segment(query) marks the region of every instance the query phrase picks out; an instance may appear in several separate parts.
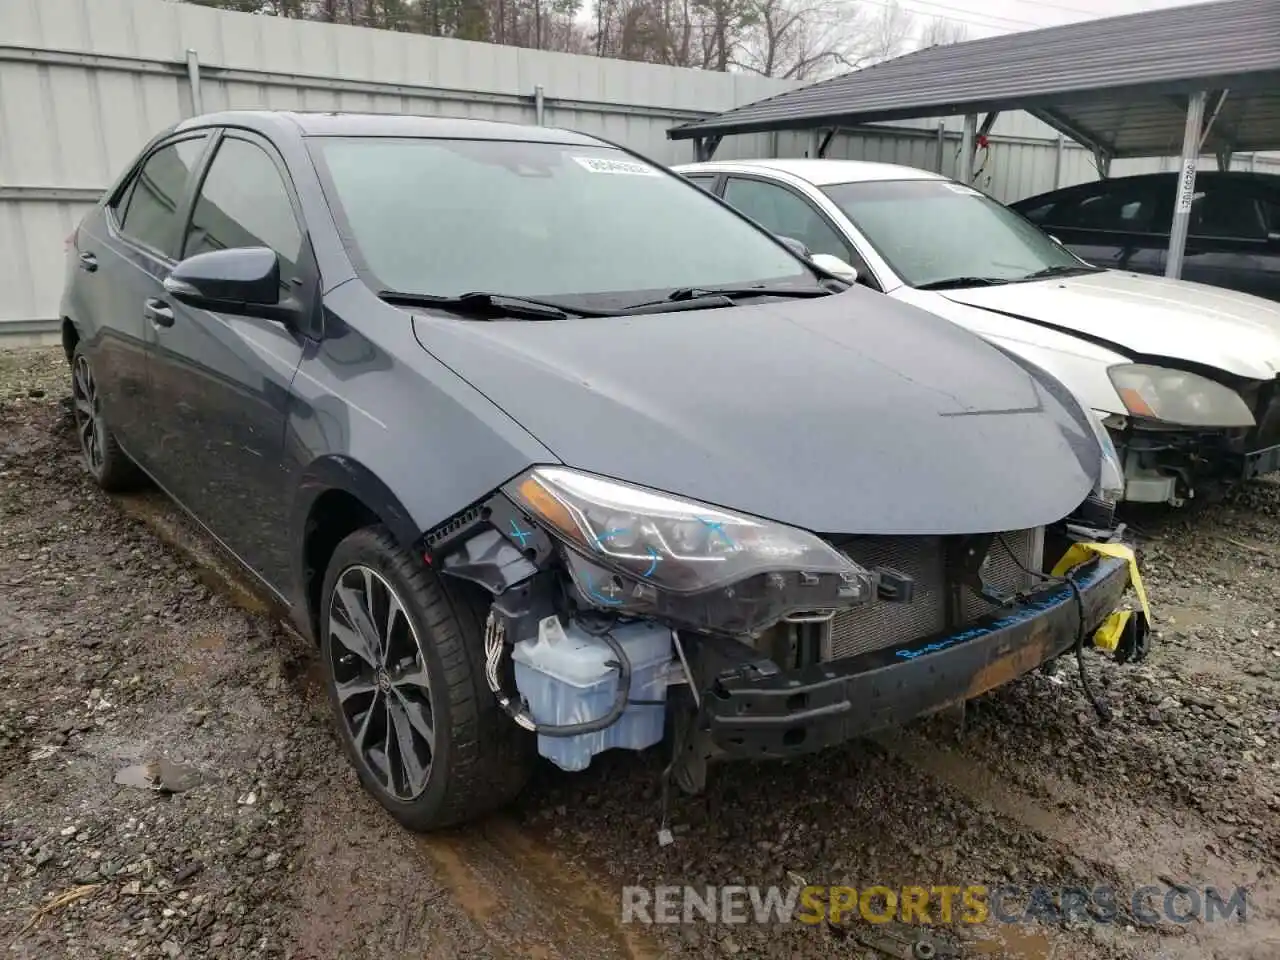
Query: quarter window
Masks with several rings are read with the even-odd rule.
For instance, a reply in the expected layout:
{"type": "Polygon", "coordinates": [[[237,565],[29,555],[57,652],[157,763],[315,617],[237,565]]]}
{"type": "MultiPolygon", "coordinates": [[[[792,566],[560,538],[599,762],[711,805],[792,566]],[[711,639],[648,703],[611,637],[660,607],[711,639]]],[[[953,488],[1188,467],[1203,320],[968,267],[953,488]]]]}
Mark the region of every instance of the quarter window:
{"type": "Polygon", "coordinates": [[[303,239],[284,180],[272,159],[261,147],[244,140],[228,136],[219,146],[195,203],[184,246],[184,257],[217,250],[265,246],[275,251],[280,260],[282,283],[286,285],[297,275],[303,239]]]}
{"type": "Polygon", "coordinates": [[[146,160],[119,207],[120,229],[125,236],[145,246],[166,254],[170,253],[178,235],[179,207],[189,180],[205,149],[207,135],[171,143],[156,151],[146,160]]]}
{"type": "Polygon", "coordinates": [[[730,177],[727,182],[724,199],[743,213],[773,233],[799,240],[814,254],[828,254],[849,262],[851,256],[848,246],[811,204],[791,191],[777,185],[760,181],[730,177]]]}

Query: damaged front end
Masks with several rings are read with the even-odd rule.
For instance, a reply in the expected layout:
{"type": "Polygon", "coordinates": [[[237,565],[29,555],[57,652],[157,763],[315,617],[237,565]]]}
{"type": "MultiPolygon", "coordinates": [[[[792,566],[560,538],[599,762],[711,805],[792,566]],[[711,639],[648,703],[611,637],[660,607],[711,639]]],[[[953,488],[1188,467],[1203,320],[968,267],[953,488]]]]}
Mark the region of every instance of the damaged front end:
{"type": "Polygon", "coordinates": [[[1178,507],[1192,498],[1216,495],[1236,484],[1280,469],[1280,380],[1262,381],[1235,380],[1224,384],[1199,373],[1168,367],[1124,363],[1108,371],[1129,414],[1109,414],[1104,421],[1123,462],[1125,481],[1124,499],[1130,502],[1165,503],[1178,507]]]}
{"type": "MultiPolygon", "coordinates": [[[[437,571],[481,584],[494,595],[486,631],[486,679],[511,720],[538,736],[538,752],[566,770],[583,770],[597,753],[615,747],[644,750],[673,732],[675,760],[670,771],[688,791],[703,788],[708,762],[719,757],[781,758],[820,749],[979,695],[1072,649],[1113,615],[1130,580],[1132,555],[1120,540],[1106,497],[1092,496],[1069,518],[1049,526],[974,535],[898,536],[819,535],[797,528],[562,467],[537,467],[427,537],[424,554],[437,571]],[[1078,542],[1093,545],[1070,570],[1053,567],[1078,542]]],[[[1141,654],[1146,619],[1137,616],[1126,626],[1123,656],[1141,654]]]]}

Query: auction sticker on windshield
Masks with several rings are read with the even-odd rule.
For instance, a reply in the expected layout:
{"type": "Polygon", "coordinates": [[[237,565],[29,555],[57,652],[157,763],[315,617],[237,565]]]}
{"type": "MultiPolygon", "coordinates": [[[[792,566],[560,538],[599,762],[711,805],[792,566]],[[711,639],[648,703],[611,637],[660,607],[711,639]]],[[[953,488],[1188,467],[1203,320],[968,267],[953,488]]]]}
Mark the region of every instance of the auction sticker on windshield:
{"type": "Polygon", "coordinates": [[[616,160],[597,157],[589,157],[575,156],[571,158],[589,172],[598,173],[651,176],[659,176],[658,171],[649,165],[639,162],[624,160],[616,160]]]}

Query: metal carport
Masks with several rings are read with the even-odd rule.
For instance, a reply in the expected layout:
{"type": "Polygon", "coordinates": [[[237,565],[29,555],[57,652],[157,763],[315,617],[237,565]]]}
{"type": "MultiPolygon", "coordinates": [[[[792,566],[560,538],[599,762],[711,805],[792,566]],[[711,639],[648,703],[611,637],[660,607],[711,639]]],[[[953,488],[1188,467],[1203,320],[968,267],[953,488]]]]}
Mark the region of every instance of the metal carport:
{"type": "Polygon", "coordinates": [[[810,156],[821,156],[835,131],[890,120],[965,115],[961,169],[971,170],[980,114],[986,114],[980,132],[988,132],[1000,111],[1022,109],[1094,152],[1100,175],[1106,176],[1111,158],[1182,155],[1166,276],[1180,276],[1199,154],[1213,152],[1224,170],[1233,152],[1280,149],[1280,0],[1223,0],[1107,18],[925,49],[669,130],[670,139],[694,139],[698,159],[709,159],[723,136],[789,129],[810,129],[810,156]]]}

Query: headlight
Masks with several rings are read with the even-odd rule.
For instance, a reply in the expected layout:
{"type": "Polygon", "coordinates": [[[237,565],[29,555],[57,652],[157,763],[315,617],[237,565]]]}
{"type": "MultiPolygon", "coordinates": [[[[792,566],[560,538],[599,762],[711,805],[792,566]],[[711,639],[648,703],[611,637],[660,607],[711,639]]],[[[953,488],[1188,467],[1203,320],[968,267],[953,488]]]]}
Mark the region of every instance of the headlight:
{"type": "Polygon", "coordinates": [[[875,590],[875,577],[821,539],[804,530],[562,467],[538,467],[529,471],[504,488],[507,495],[564,544],[566,564],[583,600],[599,607],[672,619],[705,629],[748,633],[767,626],[790,612],[843,607],[871,599],[875,590]]]}
{"type": "Polygon", "coordinates": [[[1233,390],[1203,376],[1175,369],[1139,364],[1127,364],[1110,367],[1107,373],[1130,415],[1163,421],[1172,424],[1196,427],[1247,427],[1255,424],[1254,417],[1243,399],[1233,390]]]}
{"type": "Polygon", "coordinates": [[[1123,496],[1125,487],[1124,469],[1111,436],[1097,413],[1085,406],[1084,410],[1100,446],[1102,456],[1100,476],[1095,494],[1105,501],[1111,503],[1117,503],[1123,496]]]}

